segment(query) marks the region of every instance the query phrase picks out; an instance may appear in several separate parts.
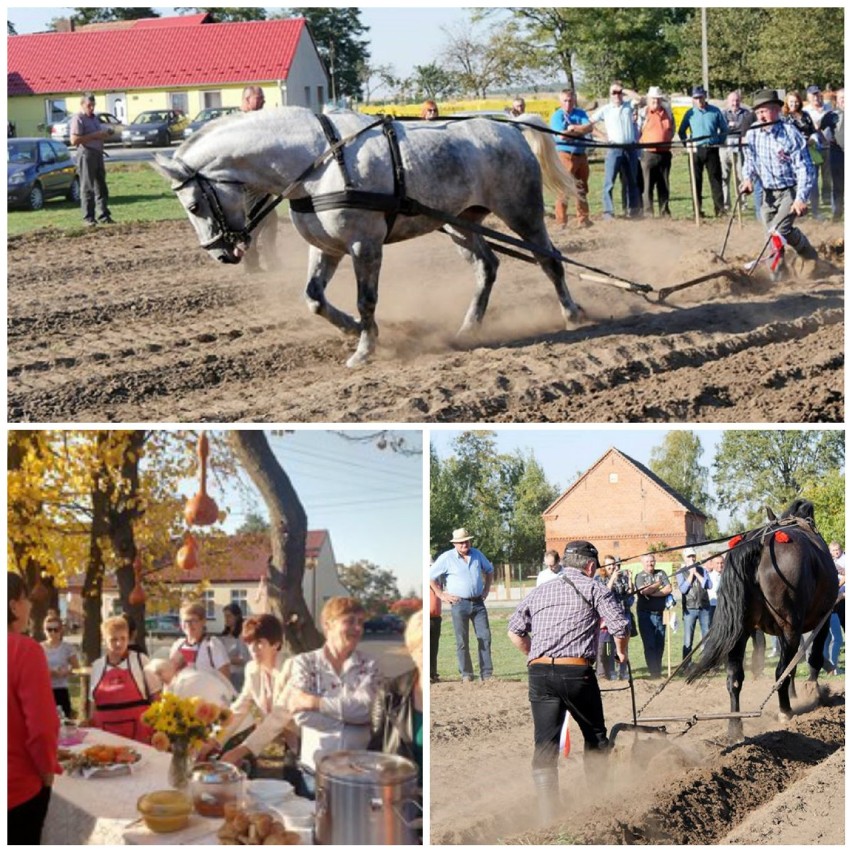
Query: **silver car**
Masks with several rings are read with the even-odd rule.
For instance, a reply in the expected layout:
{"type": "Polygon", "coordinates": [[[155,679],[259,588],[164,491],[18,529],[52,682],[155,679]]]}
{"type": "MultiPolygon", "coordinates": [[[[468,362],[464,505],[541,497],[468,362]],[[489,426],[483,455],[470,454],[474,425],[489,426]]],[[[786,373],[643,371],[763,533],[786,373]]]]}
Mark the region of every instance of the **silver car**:
{"type": "MultiPolygon", "coordinates": [[[[117,117],[110,113],[101,112],[95,114],[104,127],[113,129],[113,133],[105,142],[105,144],[121,144],[122,139],[121,136],[125,126],[121,123],[117,117]]],[[[71,118],[70,116],[60,122],[52,124],[50,130],[51,136],[54,140],[64,142],[66,145],[70,144],[70,128],[71,118]]]]}

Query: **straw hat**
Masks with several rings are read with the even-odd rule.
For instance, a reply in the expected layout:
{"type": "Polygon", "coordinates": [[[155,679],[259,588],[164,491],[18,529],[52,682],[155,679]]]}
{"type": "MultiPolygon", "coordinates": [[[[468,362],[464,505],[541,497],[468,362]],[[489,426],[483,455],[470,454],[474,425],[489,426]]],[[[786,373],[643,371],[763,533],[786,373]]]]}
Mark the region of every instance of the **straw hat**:
{"type": "Polygon", "coordinates": [[[647,98],[663,98],[664,96],[662,89],[658,86],[650,86],[647,93],[647,98]]]}
{"type": "Polygon", "coordinates": [[[460,543],[466,541],[471,541],[474,537],[463,527],[454,530],[452,540],[451,538],[450,543],[460,543]]]}

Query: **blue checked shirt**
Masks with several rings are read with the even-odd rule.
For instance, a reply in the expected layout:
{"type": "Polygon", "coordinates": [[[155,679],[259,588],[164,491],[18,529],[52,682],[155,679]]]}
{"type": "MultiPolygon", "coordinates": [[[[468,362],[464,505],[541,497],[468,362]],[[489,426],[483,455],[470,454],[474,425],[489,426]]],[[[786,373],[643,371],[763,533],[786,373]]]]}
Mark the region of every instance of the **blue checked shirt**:
{"type": "Polygon", "coordinates": [[[482,596],[484,588],[482,573],[493,574],[493,566],[483,554],[475,548],[470,548],[467,561],[453,548],[440,555],[431,566],[430,573],[430,580],[438,580],[444,578],[444,589],[447,593],[463,598],[472,598],[482,596]]]}
{"type": "Polygon", "coordinates": [[[778,190],[796,186],[796,200],[807,203],[816,177],[816,172],[807,149],[806,140],[792,123],[780,121],[767,127],[751,127],[745,137],[743,177],[753,184],[758,178],[766,189],[778,190]]]}
{"type": "Polygon", "coordinates": [[[528,661],[540,657],[578,657],[588,659],[596,658],[600,623],[602,619],[611,635],[622,638],[628,635],[629,624],[623,609],[612,592],[603,584],[586,576],[575,568],[566,567],[562,570],[576,586],[577,591],[560,578],[537,587],[523,600],[511,617],[508,624],[509,631],[520,636],[531,635],[531,644],[528,661]],[[577,590],[593,605],[586,602],[577,590]]]}

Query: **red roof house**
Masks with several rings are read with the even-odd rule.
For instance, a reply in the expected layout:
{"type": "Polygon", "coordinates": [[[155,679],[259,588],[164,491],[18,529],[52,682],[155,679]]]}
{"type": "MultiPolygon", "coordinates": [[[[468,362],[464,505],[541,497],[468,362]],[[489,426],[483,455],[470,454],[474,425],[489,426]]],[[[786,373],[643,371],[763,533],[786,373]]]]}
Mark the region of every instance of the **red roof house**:
{"type": "Polygon", "coordinates": [[[61,110],[73,115],[85,90],[96,94],[99,108],[116,113],[118,104],[126,114],[118,117],[127,121],[145,109],[178,109],[192,116],[205,107],[239,105],[243,86],[250,84],[263,87],[267,108],[283,105],[302,105],[320,112],[328,94],[328,77],[304,18],[215,24],[206,13],[188,16],[121,22],[122,26],[88,26],[75,31],[8,36],[7,41],[7,92],[10,121],[16,124],[19,136],[37,133],[37,124],[50,124],[61,110]]]}

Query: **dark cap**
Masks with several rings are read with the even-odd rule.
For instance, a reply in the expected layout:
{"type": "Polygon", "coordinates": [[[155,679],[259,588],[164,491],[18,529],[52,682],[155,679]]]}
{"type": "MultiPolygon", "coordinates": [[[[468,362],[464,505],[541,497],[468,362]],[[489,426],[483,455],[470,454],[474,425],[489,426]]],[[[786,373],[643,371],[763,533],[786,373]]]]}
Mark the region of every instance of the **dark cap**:
{"type": "Polygon", "coordinates": [[[583,540],[575,540],[566,544],[563,554],[563,559],[570,554],[578,554],[587,558],[596,560],[599,564],[599,555],[597,549],[590,542],[583,540]]]}
{"type": "Polygon", "coordinates": [[[809,94],[816,94],[821,92],[821,88],[817,85],[812,85],[807,88],[806,93],[809,94]]]}
{"type": "Polygon", "coordinates": [[[765,89],[756,93],[753,100],[753,104],[752,108],[755,110],[762,106],[769,104],[774,104],[779,107],[783,107],[783,103],[776,90],[770,89],[765,89]]]}
{"type": "Polygon", "coordinates": [[[693,87],[691,94],[692,98],[707,97],[707,93],[703,86],[700,85],[693,87]]]}

